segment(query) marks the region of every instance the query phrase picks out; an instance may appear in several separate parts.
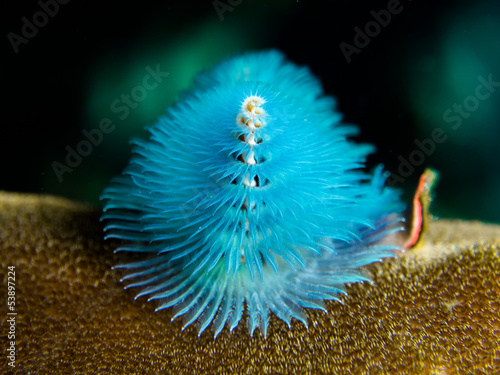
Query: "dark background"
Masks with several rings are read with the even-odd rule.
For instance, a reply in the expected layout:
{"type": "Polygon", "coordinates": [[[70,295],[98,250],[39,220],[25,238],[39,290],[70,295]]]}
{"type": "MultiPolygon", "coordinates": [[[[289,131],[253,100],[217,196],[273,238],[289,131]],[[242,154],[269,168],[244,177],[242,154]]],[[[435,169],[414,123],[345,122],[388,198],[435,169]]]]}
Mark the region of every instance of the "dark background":
{"type": "Polygon", "coordinates": [[[355,27],[363,29],[373,18],[371,11],[387,10],[389,1],[219,1],[105,2],[73,0],[59,7],[56,14],[47,18],[47,23],[15,51],[9,39],[9,32],[22,36],[23,16],[30,21],[42,9],[39,2],[3,1],[2,17],[1,74],[0,190],[45,193],[64,196],[98,206],[98,196],[110,177],[121,172],[130,157],[130,139],[135,136],[145,137],[144,127],[152,124],[189,84],[194,74],[228,56],[255,49],[278,48],[297,64],[308,65],[323,83],[326,92],[336,97],[345,122],[357,124],[362,129],[357,141],[375,144],[378,151],[368,159],[368,168],[382,162],[390,172],[397,174],[402,158],[408,160],[410,153],[418,148],[413,141],[429,138],[435,128],[442,128],[447,138],[428,155],[397,186],[410,196],[423,169],[430,165],[441,173],[433,209],[435,215],[500,222],[500,181],[498,147],[500,139],[500,88],[486,99],[455,129],[442,119],[445,111],[474,93],[480,76],[500,81],[500,7],[488,1],[401,1],[398,12],[348,63],[339,46],[342,42],[354,45],[355,27]],[[110,118],[116,127],[70,172],[64,173],[60,182],[53,169],[53,162],[65,163],[68,146],[74,149],[85,138],[81,131],[97,128],[102,118],[110,118]],[[121,121],[109,104],[142,82],[147,67],[158,65],[170,75],[121,121]],[[228,11],[215,10],[227,3],[228,11]]]}

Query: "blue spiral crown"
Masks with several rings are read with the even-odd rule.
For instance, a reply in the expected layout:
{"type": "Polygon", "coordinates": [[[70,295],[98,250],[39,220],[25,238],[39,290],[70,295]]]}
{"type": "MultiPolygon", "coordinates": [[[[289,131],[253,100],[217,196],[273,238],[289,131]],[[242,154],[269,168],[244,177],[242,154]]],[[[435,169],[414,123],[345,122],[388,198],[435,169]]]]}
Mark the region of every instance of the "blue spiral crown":
{"type": "Polygon", "coordinates": [[[184,316],[186,327],[197,320],[199,335],[212,323],[216,337],[227,323],[231,331],[240,323],[246,304],[250,334],[258,327],[266,336],[271,311],[289,325],[294,317],[307,325],[306,308],[325,309],[324,300],[337,300],[340,293],[345,293],[343,284],[367,280],[357,268],[394,254],[398,247],[380,243],[380,239],[398,228],[390,217],[400,209],[397,194],[384,186],[384,175],[379,167],[372,176],[360,172],[372,147],[350,143],[346,138],[356,133],[356,127],[341,126],[333,98],[324,96],[320,83],[308,70],[288,63],[278,51],[265,51],[232,58],[197,76],[192,89],[150,129],[150,140],[135,140],[134,155],[123,175],[113,180],[101,196],[106,202],[103,215],[106,237],[124,240],[124,245],[116,250],[140,253],[143,259],[115,267],[125,270],[128,287],[143,287],[138,295],[159,301],[158,310],[173,307],[175,317],[184,316]]]}

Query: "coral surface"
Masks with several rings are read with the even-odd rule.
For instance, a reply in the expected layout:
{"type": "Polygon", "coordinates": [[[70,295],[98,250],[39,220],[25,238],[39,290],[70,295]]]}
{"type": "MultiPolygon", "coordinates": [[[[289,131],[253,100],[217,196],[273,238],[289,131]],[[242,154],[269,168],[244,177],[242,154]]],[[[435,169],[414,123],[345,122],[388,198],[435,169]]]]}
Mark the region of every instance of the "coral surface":
{"type": "MultiPolygon", "coordinates": [[[[154,313],[154,306],[141,300],[133,301],[134,291],[123,291],[117,272],[110,270],[118,258],[111,252],[116,243],[103,243],[99,218],[100,212],[61,198],[10,193],[0,193],[0,259],[6,286],[7,266],[15,266],[18,309],[16,338],[17,354],[15,372],[21,374],[52,373],[56,374],[119,373],[209,373],[218,374],[261,373],[348,373],[435,374],[494,373],[500,371],[500,226],[454,220],[440,220],[429,223],[428,231],[419,247],[401,256],[368,266],[364,269],[373,282],[347,285],[348,296],[341,298],[343,304],[326,302],[327,313],[308,309],[309,328],[294,320],[290,329],[279,319],[271,316],[266,340],[260,335],[249,336],[245,326],[240,325],[231,333],[225,327],[215,341],[211,333],[205,332],[200,337],[192,325],[181,332],[181,322],[169,322],[169,311],[154,313]]],[[[0,317],[2,326],[6,327],[5,314],[0,317]]]]}

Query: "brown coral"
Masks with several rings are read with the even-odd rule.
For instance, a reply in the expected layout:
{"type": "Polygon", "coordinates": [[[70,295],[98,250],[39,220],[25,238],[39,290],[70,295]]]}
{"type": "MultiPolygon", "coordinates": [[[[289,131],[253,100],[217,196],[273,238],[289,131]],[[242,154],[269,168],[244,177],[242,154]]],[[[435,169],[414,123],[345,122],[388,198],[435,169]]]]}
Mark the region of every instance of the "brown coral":
{"type": "MultiPolygon", "coordinates": [[[[7,266],[15,265],[17,309],[16,341],[17,351],[15,372],[22,374],[37,373],[177,373],[412,373],[416,374],[493,373],[500,371],[500,227],[473,222],[443,220],[432,222],[422,244],[406,254],[365,268],[374,282],[349,286],[344,304],[328,303],[328,314],[309,310],[309,330],[295,320],[290,330],[281,320],[273,318],[266,340],[257,333],[251,338],[243,324],[231,333],[225,329],[214,342],[212,332],[205,332],[199,339],[193,326],[181,332],[181,322],[170,322],[170,311],[154,312],[155,305],[141,299],[133,301],[134,291],[122,291],[118,274],[109,269],[119,260],[112,253],[115,244],[103,243],[98,211],[56,197],[0,193],[0,259],[7,287],[7,266]]],[[[2,314],[2,327],[6,327],[6,315],[2,314]]]]}

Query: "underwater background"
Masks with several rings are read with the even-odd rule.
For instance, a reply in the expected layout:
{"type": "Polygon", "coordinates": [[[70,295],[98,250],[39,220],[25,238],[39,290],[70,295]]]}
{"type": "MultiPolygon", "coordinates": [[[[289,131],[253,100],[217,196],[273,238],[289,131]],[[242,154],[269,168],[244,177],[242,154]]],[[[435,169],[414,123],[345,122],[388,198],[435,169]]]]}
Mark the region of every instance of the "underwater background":
{"type": "Polygon", "coordinates": [[[322,82],[326,92],[335,97],[345,122],[355,124],[361,129],[356,141],[373,143],[378,149],[367,161],[370,169],[382,162],[391,173],[390,184],[402,189],[409,199],[424,168],[431,166],[441,173],[432,210],[435,215],[500,223],[500,178],[498,146],[500,137],[500,4],[492,1],[357,1],[266,1],[236,0],[173,2],[143,1],[139,3],[41,0],[21,3],[8,1],[2,11],[2,58],[0,62],[1,108],[0,157],[1,163],[0,190],[42,193],[62,196],[99,206],[98,196],[111,177],[120,173],[130,159],[130,138],[147,136],[144,128],[153,124],[190,84],[195,74],[229,56],[252,50],[278,48],[295,64],[308,66],[322,82]]]}

